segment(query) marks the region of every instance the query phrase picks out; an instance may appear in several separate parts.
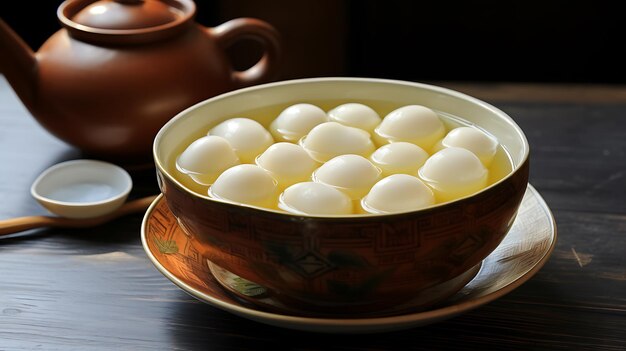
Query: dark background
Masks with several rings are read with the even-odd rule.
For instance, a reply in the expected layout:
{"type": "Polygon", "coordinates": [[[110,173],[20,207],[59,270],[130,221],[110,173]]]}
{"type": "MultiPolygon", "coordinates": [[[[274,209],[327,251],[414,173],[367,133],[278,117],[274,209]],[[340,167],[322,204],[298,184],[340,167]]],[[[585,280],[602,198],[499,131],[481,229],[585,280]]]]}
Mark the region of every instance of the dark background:
{"type": "MultiPolygon", "coordinates": [[[[619,2],[575,1],[470,1],[457,2],[435,1],[393,1],[285,0],[263,1],[240,0],[207,1],[197,0],[197,22],[207,26],[215,26],[229,19],[246,16],[263,19],[274,25],[282,34],[285,51],[280,79],[319,76],[369,76],[410,80],[607,83],[626,83],[626,56],[623,49],[626,24],[624,12],[619,10],[619,2]]],[[[13,1],[11,7],[3,6],[2,18],[34,48],[38,48],[48,36],[60,28],[56,18],[56,10],[61,1],[13,1]]],[[[243,67],[253,62],[258,55],[258,48],[252,43],[242,43],[230,51],[236,66],[243,67]]]]}

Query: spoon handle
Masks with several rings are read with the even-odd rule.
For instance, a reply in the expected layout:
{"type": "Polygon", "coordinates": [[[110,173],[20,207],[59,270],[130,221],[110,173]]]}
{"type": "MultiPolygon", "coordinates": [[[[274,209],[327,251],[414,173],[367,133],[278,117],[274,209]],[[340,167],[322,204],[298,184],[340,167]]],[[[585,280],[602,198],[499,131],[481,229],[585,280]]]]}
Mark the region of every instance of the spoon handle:
{"type": "Polygon", "coordinates": [[[119,217],[144,210],[153,202],[156,196],[150,196],[128,202],[113,212],[105,215],[93,218],[77,219],[47,216],[31,216],[21,217],[5,220],[0,220],[0,236],[14,233],[26,230],[42,227],[57,227],[74,228],[91,227],[99,225],[119,217]]]}
{"type": "Polygon", "coordinates": [[[47,216],[27,216],[25,217],[21,217],[4,220],[0,220],[0,236],[13,233],[27,230],[40,227],[49,226],[54,226],[55,222],[55,218],[47,216]]]}

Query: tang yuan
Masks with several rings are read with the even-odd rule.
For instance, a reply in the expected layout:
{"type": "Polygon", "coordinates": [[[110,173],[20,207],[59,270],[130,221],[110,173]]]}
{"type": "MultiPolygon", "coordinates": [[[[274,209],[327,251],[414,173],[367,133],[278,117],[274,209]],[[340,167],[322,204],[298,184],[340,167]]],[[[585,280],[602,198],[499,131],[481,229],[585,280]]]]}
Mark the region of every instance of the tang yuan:
{"type": "Polygon", "coordinates": [[[277,183],[269,173],[257,165],[243,164],[228,169],[220,175],[208,191],[209,196],[239,203],[252,205],[269,208],[275,208],[276,204],[277,190],[277,183]]]}
{"type": "Polygon", "coordinates": [[[474,153],[486,167],[489,167],[497,151],[497,148],[499,144],[495,138],[488,135],[477,128],[473,127],[460,127],[451,130],[441,142],[443,147],[459,147],[464,148],[474,153]]]}
{"type": "Polygon", "coordinates": [[[381,119],[376,111],[366,105],[358,103],[347,103],[338,106],[328,112],[329,120],[340,123],[344,125],[359,128],[369,132],[373,132],[375,128],[381,121],[381,119]]]}
{"type": "Polygon", "coordinates": [[[375,214],[380,214],[402,212],[421,209],[435,204],[435,198],[432,190],[419,179],[417,177],[405,174],[395,174],[382,179],[374,185],[368,194],[362,201],[362,207],[368,212],[375,214]]]}
{"type": "Polygon", "coordinates": [[[291,106],[282,111],[276,119],[270,124],[270,130],[275,139],[280,141],[296,143],[312,129],[316,126],[320,124],[328,121],[328,116],[322,109],[314,105],[305,103],[299,103],[291,106]]]}
{"type": "Polygon", "coordinates": [[[429,157],[428,153],[418,146],[414,144],[405,142],[396,142],[384,145],[377,149],[370,157],[371,161],[382,170],[384,177],[392,174],[401,173],[412,175],[416,175],[419,169],[429,157]]]}
{"type": "Polygon", "coordinates": [[[418,173],[421,179],[434,190],[438,202],[445,202],[466,196],[474,193],[482,189],[486,186],[488,177],[488,171],[480,161],[476,155],[464,148],[450,147],[437,152],[430,157],[420,169],[418,173]]]}
{"type": "Polygon", "coordinates": [[[258,122],[247,118],[233,118],[225,121],[212,128],[207,135],[212,135],[221,136],[229,142],[235,151],[242,163],[253,163],[256,157],[268,148],[274,141],[270,133],[258,122]]]}
{"type": "Polygon", "coordinates": [[[278,207],[291,213],[313,215],[344,215],[352,213],[352,200],[344,193],[328,185],[314,182],[302,182],[289,187],[281,194],[278,207]]]}
{"type": "Polygon", "coordinates": [[[375,130],[375,137],[377,144],[382,145],[391,142],[406,141],[418,145],[423,149],[429,151],[433,145],[445,135],[445,127],[442,121],[434,111],[424,106],[418,105],[408,105],[399,108],[389,113],[375,130]]]}
{"type": "Polygon", "coordinates": [[[369,192],[370,188],[380,179],[381,171],[368,160],[360,155],[349,154],[338,156],[325,163],[313,173],[313,179],[314,181],[329,185],[343,191],[353,199],[359,199],[369,192]]]}
{"type": "Polygon", "coordinates": [[[280,187],[284,188],[296,183],[310,180],[312,172],[320,165],[315,161],[309,155],[301,146],[285,142],[281,142],[271,146],[262,154],[257,158],[256,163],[264,169],[272,173],[278,182],[280,187]]]}
{"type": "Polygon", "coordinates": [[[314,127],[307,136],[302,139],[300,143],[311,156],[314,159],[319,162],[325,162],[339,155],[352,154],[368,156],[374,151],[375,147],[368,132],[357,128],[346,126],[336,122],[327,122],[314,127]]]}
{"type": "Polygon", "coordinates": [[[180,172],[189,176],[197,183],[203,185],[211,185],[219,175],[225,170],[240,163],[239,159],[227,140],[218,136],[205,136],[196,140],[189,145],[176,160],[176,167],[180,172]]]}

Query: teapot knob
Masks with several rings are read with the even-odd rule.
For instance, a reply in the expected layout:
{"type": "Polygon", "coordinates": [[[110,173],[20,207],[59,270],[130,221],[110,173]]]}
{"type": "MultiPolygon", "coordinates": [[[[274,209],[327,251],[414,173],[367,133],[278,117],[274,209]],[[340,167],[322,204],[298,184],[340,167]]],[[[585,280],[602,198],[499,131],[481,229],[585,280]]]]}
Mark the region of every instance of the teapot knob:
{"type": "Polygon", "coordinates": [[[119,3],[133,5],[140,4],[144,2],[144,0],[114,0],[114,1],[119,3]]]}

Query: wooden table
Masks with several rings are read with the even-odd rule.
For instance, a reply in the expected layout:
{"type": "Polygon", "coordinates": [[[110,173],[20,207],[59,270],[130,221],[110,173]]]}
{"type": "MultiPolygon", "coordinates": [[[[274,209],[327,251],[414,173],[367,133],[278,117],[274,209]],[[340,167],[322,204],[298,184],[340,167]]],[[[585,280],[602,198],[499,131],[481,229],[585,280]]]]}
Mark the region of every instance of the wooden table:
{"type": "MultiPolygon", "coordinates": [[[[363,349],[495,349],[585,349],[626,350],[626,89],[618,87],[447,84],[452,87],[489,101],[510,114],[526,132],[531,146],[531,182],[545,198],[555,215],[559,231],[559,241],[551,259],[536,276],[509,294],[476,310],[444,322],[404,331],[370,335],[326,335],[275,328],[243,319],[197,301],[175,286],[154,268],[141,247],[139,231],[142,215],[131,215],[90,230],[40,229],[0,239],[0,350],[43,349],[61,350],[226,349],[230,350],[291,348],[307,350],[322,349],[356,350],[363,349]]],[[[42,170],[61,161],[82,157],[79,151],[54,138],[39,126],[0,76],[0,219],[46,213],[29,194],[30,185],[42,170]]],[[[132,172],[135,187],[132,197],[158,193],[153,169],[132,172]]]]}

